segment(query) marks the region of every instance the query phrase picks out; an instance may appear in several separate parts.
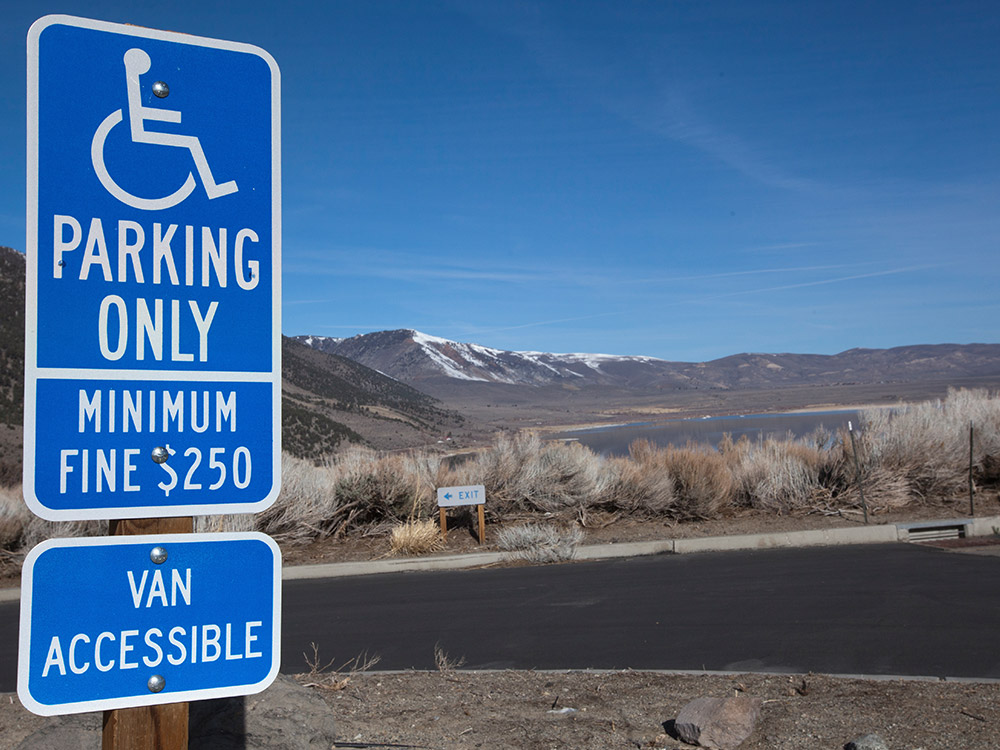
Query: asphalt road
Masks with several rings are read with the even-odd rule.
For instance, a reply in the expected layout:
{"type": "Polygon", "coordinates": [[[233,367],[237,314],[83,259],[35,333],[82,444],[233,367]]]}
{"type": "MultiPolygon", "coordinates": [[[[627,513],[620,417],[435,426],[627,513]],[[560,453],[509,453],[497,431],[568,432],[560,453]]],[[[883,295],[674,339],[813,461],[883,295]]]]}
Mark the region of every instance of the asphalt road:
{"type": "MultiPolygon", "coordinates": [[[[547,566],[399,574],[285,582],[284,595],[282,672],[306,671],[303,655],[316,642],[324,661],[333,659],[338,665],[364,652],[382,657],[376,669],[433,668],[436,645],[453,660],[465,658],[465,668],[608,668],[773,671],[1000,678],[1000,558],[958,554],[910,545],[896,544],[651,557],[547,566]]],[[[17,603],[0,605],[0,692],[15,689],[17,603]]]]}

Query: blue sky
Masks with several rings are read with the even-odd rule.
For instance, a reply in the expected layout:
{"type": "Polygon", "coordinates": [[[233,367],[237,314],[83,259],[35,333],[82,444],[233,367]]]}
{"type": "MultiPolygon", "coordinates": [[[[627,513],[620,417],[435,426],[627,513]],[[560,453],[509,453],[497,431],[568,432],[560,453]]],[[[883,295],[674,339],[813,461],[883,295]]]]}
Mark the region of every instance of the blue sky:
{"type": "Polygon", "coordinates": [[[63,13],[257,44],[274,55],[282,71],[283,183],[283,329],[286,334],[341,336],[401,327],[504,349],[639,354],[696,362],[745,351],[832,353],[855,347],[1000,341],[1000,13],[991,2],[570,2],[302,1],[258,2],[104,0],[49,3],[4,0],[0,42],[1,124],[0,243],[24,250],[25,34],[35,17],[63,13]]]}

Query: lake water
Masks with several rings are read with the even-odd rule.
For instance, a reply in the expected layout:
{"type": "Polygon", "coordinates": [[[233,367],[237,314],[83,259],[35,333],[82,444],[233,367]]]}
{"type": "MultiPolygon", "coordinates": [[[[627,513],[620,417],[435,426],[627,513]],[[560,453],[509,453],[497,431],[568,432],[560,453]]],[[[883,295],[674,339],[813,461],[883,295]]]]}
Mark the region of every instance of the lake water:
{"type": "Polygon", "coordinates": [[[761,414],[700,418],[619,425],[563,432],[555,435],[554,439],[575,440],[604,456],[627,456],[629,446],[634,440],[645,439],[659,446],[682,446],[689,442],[706,444],[716,447],[727,432],[735,441],[745,434],[752,440],[771,437],[784,438],[789,433],[796,437],[802,437],[821,427],[832,430],[847,426],[848,420],[858,425],[858,412],[854,410],[833,410],[801,413],[761,414]]]}

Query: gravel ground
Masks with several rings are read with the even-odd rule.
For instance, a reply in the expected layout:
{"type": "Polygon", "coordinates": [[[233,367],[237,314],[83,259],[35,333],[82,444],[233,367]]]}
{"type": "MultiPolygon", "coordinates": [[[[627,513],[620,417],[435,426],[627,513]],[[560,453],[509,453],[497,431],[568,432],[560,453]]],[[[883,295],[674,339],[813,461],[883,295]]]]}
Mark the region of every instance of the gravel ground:
{"type": "Polygon", "coordinates": [[[740,746],[741,750],[777,750],[838,748],[866,733],[877,732],[892,750],[958,750],[1000,747],[1000,684],[933,681],[869,680],[811,675],[671,675],[645,672],[571,673],[506,672],[476,673],[454,671],[437,673],[373,674],[354,677],[343,690],[323,692],[337,719],[339,738],[334,747],[352,747],[362,743],[389,744],[455,750],[478,748],[545,750],[557,748],[689,748],[671,735],[670,723],[685,704],[698,696],[746,695],[763,700],[762,718],[753,734],[740,746]]]}
{"type": "MultiPolygon", "coordinates": [[[[321,735],[314,707],[307,718],[293,717],[296,744],[311,736],[310,748],[432,748],[439,750],[503,749],[539,750],[690,747],[673,737],[671,723],[683,706],[695,697],[745,695],[763,700],[761,719],[752,735],[740,746],[740,750],[839,749],[852,740],[873,731],[881,736],[890,750],[983,750],[1000,747],[1000,684],[890,679],[872,680],[811,675],[677,675],[643,672],[465,672],[453,669],[439,672],[372,673],[357,675],[332,675],[319,680],[324,687],[307,688],[325,700],[336,724],[335,736],[321,735]]],[[[66,719],[32,716],[19,705],[15,695],[0,696],[0,749],[13,750],[31,735],[66,719]]],[[[66,749],[99,748],[100,714],[82,717],[89,733],[66,749]]],[[[245,750],[290,747],[287,734],[273,731],[271,737],[257,735],[245,750]]],[[[210,741],[192,743],[191,750],[217,750],[210,741]]],[[[299,682],[316,684],[317,676],[301,675],[299,682]]],[[[246,699],[256,705],[267,693],[246,699]]],[[[36,747],[33,739],[21,747],[36,747]]]]}

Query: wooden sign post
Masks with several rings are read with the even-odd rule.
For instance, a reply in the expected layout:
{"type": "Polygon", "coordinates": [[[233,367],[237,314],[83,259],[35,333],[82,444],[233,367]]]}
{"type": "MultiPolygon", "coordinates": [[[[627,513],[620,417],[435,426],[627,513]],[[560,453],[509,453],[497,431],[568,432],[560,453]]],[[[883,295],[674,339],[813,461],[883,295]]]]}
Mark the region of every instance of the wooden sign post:
{"type": "Polygon", "coordinates": [[[485,544],[485,525],[484,506],[486,499],[484,485],[469,486],[444,487],[437,489],[437,501],[439,508],[440,523],[442,535],[445,539],[447,535],[447,520],[446,511],[447,507],[468,506],[477,506],[479,544],[485,544]]]}
{"type": "MultiPolygon", "coordinates": [[[[185,702],[107,710],[103,714],[102,750],[130,750],[147,747],[151,750],[187,750],[189,730],[189,704],[185,702]]],[[[170,518],[118,519],[109,521],[109,536],[193,533],[193,517],[170,518]]]]}

